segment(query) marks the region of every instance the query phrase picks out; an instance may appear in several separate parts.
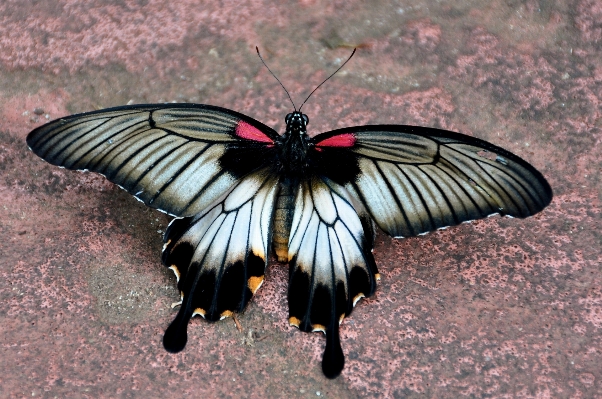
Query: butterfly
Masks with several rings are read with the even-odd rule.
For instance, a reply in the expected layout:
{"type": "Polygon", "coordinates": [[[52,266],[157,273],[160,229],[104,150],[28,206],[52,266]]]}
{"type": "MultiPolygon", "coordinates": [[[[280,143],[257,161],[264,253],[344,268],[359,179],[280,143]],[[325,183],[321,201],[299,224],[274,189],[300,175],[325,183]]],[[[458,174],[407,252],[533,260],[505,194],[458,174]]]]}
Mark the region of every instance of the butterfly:
{"type": "Polygon", "coordinates": [[[175,217],[165,231],[162,263],[175,273],[181,297],[179,311],[162,338],[167,352],[181,352],[187,343],[187,327],[191,318],[197,315],[214,322],[242,311],[262,284],[270,254],[274,254],[278,261],[289,264],[289,323],[306,332],[321,331],[327,338],[321,368],[328,379],[337,377],[346,363],[339,336],[339,325],[361,298],[373,295],[380,276],[372,253],[376,228],[393,237],[410,237],[496,214],[525,218],[543,210],[552,200],[552,190],[542,174],[518,156],[485,141],[458,133],[433,128],[399,125],[373,125],[348,127],[311,136],[307,135],[308,116],[297,109],[285,116],[286,130],[282,135],[259,121],[229,109],[203,104],[149,104],[117,107],[59,118],[33,130],[26,138],[31,151],[48,162],[68,169],[93,171],[101,174],[147,205],[175,217]]]}

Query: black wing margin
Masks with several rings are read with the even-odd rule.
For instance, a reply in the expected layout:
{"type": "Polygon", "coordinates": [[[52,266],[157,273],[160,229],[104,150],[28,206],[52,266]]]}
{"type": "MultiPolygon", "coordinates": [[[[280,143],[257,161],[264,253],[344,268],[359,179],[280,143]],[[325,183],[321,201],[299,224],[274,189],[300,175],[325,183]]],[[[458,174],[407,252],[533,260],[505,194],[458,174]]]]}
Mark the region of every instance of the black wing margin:
{"type": "Polygon", "coordinates": [[[394,237],[408,237],[496,214],[522,218],[530,216],[544,209],[551,201],[553,195],[549,184],[539,171],[517,156],[501,148],[482,140],[461,134],[437,129],[397,125],[378,125],[345,128],[321,134],[313,138],[314,150],[311,155],[318,173],[330,178],[341,184],[364,205],[371,217],[383,231],[394,237]],[[338,162],[326,161],[344,157],[348,158],[344,170],[338,167],[338,162]]]}
{"type": "Polygon", "coordinates": [[[241,177],[269,163],[274,141],[279,140],[279,135],[270,128],[251,118],[227,109],[199,104],[151,104],[119,107],[65,117],[48,123],[32,131],[27,138],[27,143],[34,153],[52,164],[70,169],[87,170],[102,174],[110,181],[117,184],[147,205],[175,216],[191,216],[201,211],[220,196],[241,177]]]}

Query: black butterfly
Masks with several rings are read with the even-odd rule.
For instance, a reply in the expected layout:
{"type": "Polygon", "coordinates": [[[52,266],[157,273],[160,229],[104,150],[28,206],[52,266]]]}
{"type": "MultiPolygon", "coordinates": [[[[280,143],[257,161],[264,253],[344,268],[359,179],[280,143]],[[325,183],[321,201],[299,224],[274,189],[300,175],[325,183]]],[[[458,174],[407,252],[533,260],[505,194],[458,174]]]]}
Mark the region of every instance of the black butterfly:
{"type": "Polygon", "coordinates": [[[373,295],[379,275],[372,253],[376,225],[392,237],[409,237],[498,213],[523,218],[541,211],[552,200],[552,190],[543,176],[527,162],[505,150],[484,141],[458,133],[431,128],[397,125],[354,126],[309,137],[306,132],[309,117],[297,110],[287,115],[284,135],[249,117],[225,108],[196,104],[156,104],[118,107],[61,118],[31,131],[26,142],[36,155],[57,166],[100,173],[149,206],[175,216],[164,235],[163,263],[176,274],[182,302],[176,318],[166,330],[163,342],[169,352],[179,352],[186,346],[188,321],[197,314],[212,322],[241,312],[262,283],[271,249],[279,261],[290,264],[288,301],[290,323],[304,331],[323,331],[327,339],[322,364],[323,373],[331,379],[341,374],[345,361],[339,338],[339,323],[350,314],[358,299],[373,295]]]}

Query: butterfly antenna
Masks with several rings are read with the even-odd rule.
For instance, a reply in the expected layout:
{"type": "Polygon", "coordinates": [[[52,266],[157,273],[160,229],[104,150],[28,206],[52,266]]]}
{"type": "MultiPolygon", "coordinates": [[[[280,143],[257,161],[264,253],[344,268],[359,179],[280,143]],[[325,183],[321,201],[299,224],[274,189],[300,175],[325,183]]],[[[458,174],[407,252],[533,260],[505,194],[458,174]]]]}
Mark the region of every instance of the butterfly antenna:
{"type": "Polygon", "coordinates": [[[282,83],[278,78],[271,70],[267,65],[263,59],[261,55],[257,46],[256,45],[256,50],[258,55],[260,59],[264,65],[272,75],[278,82],[284,90],[286,93],[293,106],[295,111],[297,111],[296,107],[289,93],[282,83]]]}
{"type": "Polygon", "coordinates": [[[356,52],[357,48],[354,48],[354,49],[352,53],[346,61],[336,70],[327,78],[314,89],[308,96],[302,104],[299,109],[299,113],[300,111],[303,106],[316,90],[317,90],[327,81],[346,65],[356,52]]]}

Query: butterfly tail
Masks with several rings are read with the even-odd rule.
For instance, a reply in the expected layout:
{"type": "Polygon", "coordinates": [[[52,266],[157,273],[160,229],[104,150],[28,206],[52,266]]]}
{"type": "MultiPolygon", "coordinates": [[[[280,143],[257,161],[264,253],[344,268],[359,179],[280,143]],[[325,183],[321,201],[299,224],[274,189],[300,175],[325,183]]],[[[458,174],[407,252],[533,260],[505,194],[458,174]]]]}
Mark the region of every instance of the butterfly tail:
{"type": "Polygon", "coordinates": [[[187,326],[192,316],[192,312],[190,308],[186,306],[182,306],[177,316],[169,326],[165,332],[163,339],[163,344],[166,350],[171,353],[177,353],[183,350],[187,342],[187,326]]]}
{"type": "Polygon", "coordinates": [[[335,321],[326,331],[326,345],[322,361],[322,369],[325,376],[330,379],[334,379],[340,374],[344,367],[345,361],[344,354],[341,345],[339,334],[339,324],[335,321]]]}

